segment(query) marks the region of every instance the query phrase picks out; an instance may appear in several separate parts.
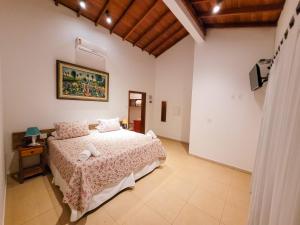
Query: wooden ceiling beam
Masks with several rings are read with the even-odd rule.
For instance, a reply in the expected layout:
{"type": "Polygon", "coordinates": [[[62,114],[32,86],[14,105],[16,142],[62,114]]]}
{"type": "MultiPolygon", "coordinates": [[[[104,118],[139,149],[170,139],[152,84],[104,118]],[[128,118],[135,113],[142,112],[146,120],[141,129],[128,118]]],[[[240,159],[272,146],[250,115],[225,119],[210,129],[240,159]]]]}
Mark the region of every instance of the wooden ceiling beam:
{"type": "Polygon", "coordinates": [[[261,5],[245,7],[228,9],[220,10],[220,12],[216,14],[214,14],[211,12],[200,15],[199,18],[203,19],[208,18],[223,16],[228,16],[245,14],[254,13],[264,12],[281,10],[283,9],[284,3],[279,3],[275,4],[261,5]]]}
{"type": "Polygon", "coordinates": [[[146,29],[142,33],[133,43],[133,46],[135,46],[137,42],[139,42],[144,36],[146,34],[161,21],[164,17],[170,13],[170,12],[168,9],[167,11],[163,13],[160,17],[156,19],[152,25],[151,25],[146,29]]]}
{"type": "Polygon", "coordinates": [[[169,41],[171,37],[175,36],[180,32],[181,32],[183,28],[181,25],[180,27],[173,31],[171,34],[164,38],[160,41],[159,42],[149,53],[150,54],[151,54],[161,47],[161,45],[162,45],[168,41],[169,41]]]}
{"type": "Polygon", "coordinates": [[[175,41],[170,45],[169,45],[165,48],[161,49],[163,50],[158,53],[159,54],[154,55],[156,58],[160,56],[162,54],[167,50],[174,46],[175,45],[189,34],[186,30],[186,33],[175,41]]]}
{"type": "Polygon", "coordinates": [[[123,12],[116,21],[113,25],[111,29],[110,28],[110,33],[111,33],[113,32],[115,28],[124,16],[125,14],[126,16],[126,14],[134,2],[134,0],[131,0],[129,4],[127,6],[123,12]]]}
{"type": "Polygon", "coordinates": [[[270,27],[277,26],[277,22],[272,21],[264,22],[257,21],[257,22],[242,22],[232,23],[222,23],[206,24],[206,27],[209,28],[226,28],[243,27],[270,27]]]}
{"type": "Polygon", "coordinates": [[[177,22],[177,20],[174,21],[169,25],[167,29],[163,30],[162,31],[157,33],[154,38],[147,43],[142,49],[143,50],[144,50],[148,47],[154,42],[161,36],[168,32],[170,30],[175,26],[176,26],[177,22]]]}
{"type": "Polygon", "coordinates": [[[159,1],[156,0],[150,7],[141,19],[138,21],[137,22],[127,33],[123,39],[123,40],[127,40],[127,39],[133,32],[147,17],[152,11],[155,7],[157,2],[159,1]]]}
{"type": "Polygon", "coordinates": [[[101,9],[96,20],[95,21],[95,25],[96,27],[99,23],[103,15],[107,9],[108,8],[109,0],[106,0],[103,7],[101,9]]]}
{"type": "Polygon", "coordinates": [[[77,17],[80,17],[81,13],[81,8],[79,7],[76,13],[77,13],[77,17]]]}
{"type": "Polygon", "coordinates": [[[188,0],[183,0],[183,2],[185,5],[190,14],[193,18],[197,24],[203,34],[206,35],[206,29],[204,23],[201,18],[198,17],[197,12],[193,6],[193,5],[188,2],[188,0]]]}

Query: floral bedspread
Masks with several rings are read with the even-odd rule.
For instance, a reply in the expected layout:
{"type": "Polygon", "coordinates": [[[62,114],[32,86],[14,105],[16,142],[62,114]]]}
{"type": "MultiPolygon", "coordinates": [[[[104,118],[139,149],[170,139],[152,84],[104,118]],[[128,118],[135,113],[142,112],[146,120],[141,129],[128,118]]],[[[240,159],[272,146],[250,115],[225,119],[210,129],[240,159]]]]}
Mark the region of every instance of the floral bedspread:
{"type": "Polygon", "coordinates": [[[126,130],[120,130],[104,133],[100,133],[96,131],[87,136],[80,137],[62,140],[49,140],[49,153],[50,159],[68,185],[68,191],[65,193],[63,201],[68,204],[73,209],[80,211],[84,211],[87,207],[93,195],[98,193],[104,189],[109,185],[117,184],[122,179],[132,173],[141,169],[146,165],[158,160],[165,160],[166,154],[164,149],[159,139],[153,139],[147,136],[126,130]],[[79,153],[85,149],[85,145],[92,142],[101,153],[100,157],[95,157],[91,156],[87,161],[83,162],[78,161],[79,153]]]}

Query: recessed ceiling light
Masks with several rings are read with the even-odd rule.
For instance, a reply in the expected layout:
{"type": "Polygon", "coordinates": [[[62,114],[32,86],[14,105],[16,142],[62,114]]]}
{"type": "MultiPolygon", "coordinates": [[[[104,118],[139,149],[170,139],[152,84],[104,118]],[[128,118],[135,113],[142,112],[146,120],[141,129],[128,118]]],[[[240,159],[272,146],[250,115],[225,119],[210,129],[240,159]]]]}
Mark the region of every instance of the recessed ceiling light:
{"type": "Polygon", "coordinates": [[[105,14],[106,18],[106,22],[109,24],[111,24],[112,23],[112,19],[110,15],[108,10],[106,10],[105,14]]]}
{"type": "Polygon", "coordinates": [[[221,7],[220,6],[219,4],[218,4],[214,6],[213,9],[213,13],[215,14],[219,12],[221,7]]]}
{"type": "Polygon", "coordinates": [[[221,8],[221,4],[222,0],[217,0],[216,3],[216,4],[213,8],[212,12],[215,14],[219,12],[221,8]]]}
{"type": "Polygon", "coordinates": [[[80,0],[79,4],[81,8],[86,9],[86,2],[84,0],[80,0]]]}
{"type": "Polygon", "coordinates": [[[112,23],[112,21],[111,17],[107,17],[106,20],[107,23],[110,24],[112,23]]]}

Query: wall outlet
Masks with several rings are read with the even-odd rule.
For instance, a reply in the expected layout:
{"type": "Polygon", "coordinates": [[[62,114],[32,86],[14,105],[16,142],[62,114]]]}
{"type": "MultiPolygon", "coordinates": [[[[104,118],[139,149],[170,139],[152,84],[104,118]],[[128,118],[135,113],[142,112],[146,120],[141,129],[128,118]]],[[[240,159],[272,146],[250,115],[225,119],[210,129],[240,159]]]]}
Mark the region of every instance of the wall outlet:
{"type": "Polygon", "coordinates": [[[40,135],[40,139],[46,139],[47,137],[47,133],[41,133],[40,135]]]}

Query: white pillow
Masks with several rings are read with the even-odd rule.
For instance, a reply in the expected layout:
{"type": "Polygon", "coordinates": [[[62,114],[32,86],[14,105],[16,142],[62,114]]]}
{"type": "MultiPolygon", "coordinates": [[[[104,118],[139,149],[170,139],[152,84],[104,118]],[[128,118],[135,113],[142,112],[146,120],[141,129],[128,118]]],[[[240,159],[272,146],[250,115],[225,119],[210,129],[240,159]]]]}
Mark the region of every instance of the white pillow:
{"type": "Polygon", "coordinates": [[[118,130],[122,129],[120,127],[120,122],[119,118],[116,118],[112,119],[98,119],[99,125],[95,128],[100,132],[106,132],[118,130]]]}

